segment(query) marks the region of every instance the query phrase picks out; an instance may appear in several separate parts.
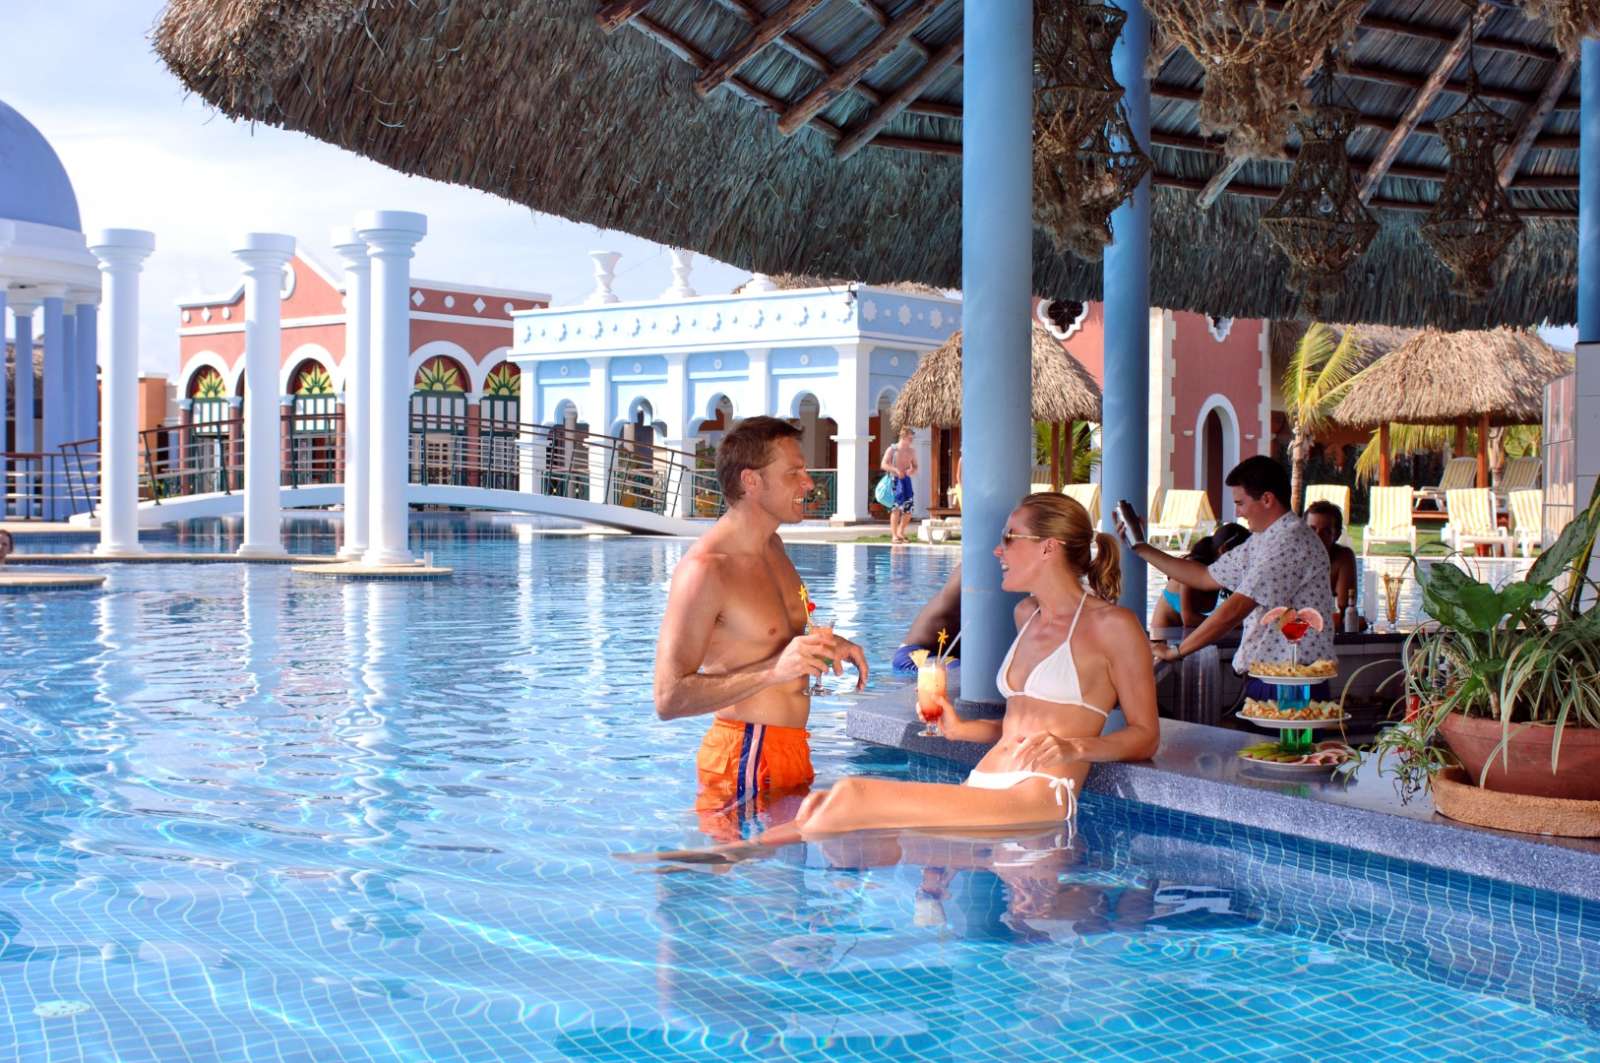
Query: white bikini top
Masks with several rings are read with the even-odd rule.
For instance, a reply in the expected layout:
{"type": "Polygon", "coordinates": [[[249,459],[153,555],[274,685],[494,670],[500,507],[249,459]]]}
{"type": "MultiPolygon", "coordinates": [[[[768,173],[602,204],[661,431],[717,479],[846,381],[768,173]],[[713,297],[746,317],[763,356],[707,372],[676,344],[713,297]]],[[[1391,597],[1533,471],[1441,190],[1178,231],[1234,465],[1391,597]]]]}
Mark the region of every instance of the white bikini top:
{"type": "Polygon", "coordinates": [[[1081,684],[1071,649],[1071,640],[1086,600],[1087,594],[1080,601],[1066,637],[1060,645],[1036,665],[1019,691],[1009,685],[1008,674],[1017,646],[1033,619],[1039,615],[1039,609],[1023,624],[1002,663],[996,682],[999,693],[1007,698],[1019,695],[1053,703],[1080,706],[1107,718],[1110,711],[1084,702],[1081,684]]]}

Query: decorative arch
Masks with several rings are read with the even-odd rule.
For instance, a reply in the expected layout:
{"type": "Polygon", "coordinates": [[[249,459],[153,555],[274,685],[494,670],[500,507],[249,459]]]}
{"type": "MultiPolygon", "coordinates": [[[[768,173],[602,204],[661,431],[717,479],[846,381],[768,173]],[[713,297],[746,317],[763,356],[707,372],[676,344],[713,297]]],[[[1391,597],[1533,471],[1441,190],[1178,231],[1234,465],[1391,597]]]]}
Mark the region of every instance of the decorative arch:
{"type": "Polygon", "coordinates": [[[485,375],[480,390],[485,397],[508,398],[520,398],[521,393],[522,375],[520,368],[510,361],[502,361],[490,369],[485,375]]]}
{"type": "MultiPolygon", "coordinates": [[[[1205,489],[1205,465],[1207,457],[1205,425],[1210,414],[1216,411],[1222,428],[1222,451],[1221,458],[1223,475],[1240,461],[1240,422],[1231,401],[1226,395],[1214,393],[1202,402],[1196,419],[1194,433],[1194,482],[1197,488],[1205,489]]],[[[1220,521],[1231,521],[1236,518],[1230,491],[1221,490],[1221,509],[1217,515],[1220,521]]]]}
{"type": "Polygon", "coordinates": [[[507,345],[490,350],[480,361],[467,357],[463,363],[466,367],[472,380],[471,391],[475,394],[489,395],[488,380],[500,367],[509,365],[520,374],[520,370],[509,359],[511,348],[507,345]]]}
{"type": "Polygon", "coordinates": [[[552,424],[556,426],[569,426],[569,414],[571,427],[579,423],[583,423],[582,413],[577,403],[569,398],[563,398],[557,404],[553,413],[552,424]]]}
{"type": "Polygon", "coordinates": [[[709,398],[704,409],[704,415],[691,418],[686,435],[695,435],[701,433],[708,422],[716,422],[721,416],[724,425],[720,430],[725,431],[731,428],[733,423],[738,418],[737,409],[731,397],[725,393],[719,392],[709,398]],[[727,416],[722,416],[724,408],[727,416]]]}
{"type": "Polygon", "coordinates": [[[343,391],[343,372],[329,351],[317,344],[304,344],[293,351],[283,362],[280,368],[279,381],[279,395],[286,395],[298,393],[297,383],[302,372],[308,367],[308,363],[317,365],[325,372],[335,393],[343,391]]]}
{"type": "Polygon", "coordinates": [[[213,371],[223,380],[226,394],[230,396],[236,394],[243,374],[243,358],[232,368],[216,353],[208,350],[199,352],[189,358],[186,363],[186,373],[181,393],[186,399],[193,396],[195,378],[200,372],[208,369],[213,371]]]}
{"type": "Polygon", "coordinates": [[[1221,342],[1227,338],[1234,324],[1234,318],[1207,314],[1206,319],[1208,331],[1216,342],[1221,342]]]}
{"type": "Polygon", "coordinates": [[[1080,330],[1088,312],[1088,303],[1068,300],[1041,300],[1035,306],[1035,320],[1060,341],[1068,339],[1080,330]]]}
{"type": "Polygon", "coordinates": [[[801,405],[808,397],[816,403],[818,420],[832,420],[821,395],[816,391],[805,390],[797,393],[791,401],[788,417],[792,419],[798,419],[801,415],[801,405]]]}
{"type": "Polygon", "coordinates": [[[462,392],[474,399],[480,397],[479,388],[482,378],[475,378],[469,368],[476,364],[469,352],[458,344],[447,340],[435,340],[424,344],[411,353],[408,359],[408,377],[413,383],[413,391],[417,391],[416,382],[423,367],[435,358],[444,358],[453,363],[458,373],[462,392]]]}
{"type": "Polygon", "coordinates": [[[869,409],[869,416],[873,414],[889,415],[895,402],[899,395],[899,388],[894,385],[886,385],[877,392],[869,409]]]}

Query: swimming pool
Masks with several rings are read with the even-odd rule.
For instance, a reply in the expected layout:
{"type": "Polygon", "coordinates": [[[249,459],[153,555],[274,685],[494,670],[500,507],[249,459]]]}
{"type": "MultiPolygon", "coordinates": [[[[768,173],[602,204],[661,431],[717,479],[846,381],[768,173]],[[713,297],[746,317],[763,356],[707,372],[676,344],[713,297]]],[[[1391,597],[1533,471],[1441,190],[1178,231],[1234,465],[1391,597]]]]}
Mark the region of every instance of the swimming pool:
{"type": "MultiPolygon", "coordinates": [[[[272,566],[106,566],[106,593],[0,597],[0,1053],[3,1059],[1051,1059],[1593,1058],[1600,1050],[1600,910],[1594,904],[1091,796],[1072,845],[1048,836],[1005,843],[872,837],[784,851],[772,859],[663,874],[612,855],[707,842],[693,813],[692,757],[704,724],[656,722],[648,704],[654,626],[682,541],[535,535],[518,521],[426,524],[427,548],[457,572],[447,583],[333,583],[272,566]]],[[[882,663],[921,599],[956,559],[948,552],[797,546],[791,550],[817,600],[882,663]]],[[[812,726],[820,779],[862,772],[939,776],[945,769],[846,740],[840,698],[819,701],[812,726]]],[[[291,549],[330,549],[326,530],[304,522],[291,549]]],[[[178,545],[213,550],[227,542],[202,534],[178,545]]]]}

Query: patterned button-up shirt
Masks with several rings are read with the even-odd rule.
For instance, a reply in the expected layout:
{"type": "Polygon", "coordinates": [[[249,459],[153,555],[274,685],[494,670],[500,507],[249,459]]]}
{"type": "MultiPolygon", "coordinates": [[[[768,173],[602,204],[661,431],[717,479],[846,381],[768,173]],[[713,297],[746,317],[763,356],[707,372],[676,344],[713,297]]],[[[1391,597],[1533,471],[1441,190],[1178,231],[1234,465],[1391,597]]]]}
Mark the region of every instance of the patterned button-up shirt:
{"type": "Polygon", "coordinates": [[[1330,565],[1327,549],[1315,532],[1292,513],[1287,513],[1217,560],[1207,570],[1222,587],[1250,598],[1257,604],[1244,621],[1240,645],[1233,659],[1235,672],[1246,673],[1252,661],[1290,662],[1292,646],[1275,625],[1264,627],[1259,622],[1268,610],[1281,606],[1316,609],[1324,616],[1324,629],[1310,631],[1300,640],[1298,660],[1303,664],[1335,658],[1333,633],[1336,625],[1330,582],[1330,565]]]}

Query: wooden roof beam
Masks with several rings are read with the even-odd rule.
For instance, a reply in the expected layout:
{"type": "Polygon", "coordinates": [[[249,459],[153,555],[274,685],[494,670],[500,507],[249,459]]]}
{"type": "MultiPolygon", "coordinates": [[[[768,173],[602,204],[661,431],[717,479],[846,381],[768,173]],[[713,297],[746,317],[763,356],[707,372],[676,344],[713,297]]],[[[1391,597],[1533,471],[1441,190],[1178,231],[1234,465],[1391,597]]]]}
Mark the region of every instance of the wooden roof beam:
{"type": "Polygon", "coordinates": [[[1397,157],[1404,143],[1416,128],[1466,54],[1472,40],[1472,33],[1478,19],[1487,17],[1495,8],[1489,1],[1479,4],[1447,48],[1432,72],[1420,87],[1407,108],[1383,142],[1367,169],[1359,190],[1359,197],[1363,204],[1370,202],[1378,187],[1397,157]]]}
{"type": "Polygon", "coordinates": [[[856,153],[870,141],[898,114],[959,58],[963,50],[963,38],[959,35],[938,52],[904,85],[879,106],[842,140],[835,147],[835,157],[842,160],[856,153]]]}
{"type": "MultiPolygon", "coordinates": [[[[1420,90],[1431,78],[1385,68],[1353,64],[1339,72],[1354,79],[1412,88],[1420,90]]],[[[1480,85],[1478,92],[1481,98],[1530,106],[1536,103],[1541,94],[1517,89],[1480,85]]],[[[1464,96],[1468,87],[1465,81],[1454,81],[1443,84],[1441,90],[1464,96]]],[[[1573,110],[1578,108],[1580,101],[1576,96],[1558,97],[1556,109],[1573,110]]]]}
{"type": "MultiPolygon", "coordinates": [[[[849,0],[852,4],[881,29],[887,29],[892,20],[889,15],[876,0],[849,0]]],[[[931,49],[912,36],[907,42],[912,49],[917,51],[926,59],[930,59],[933,53],[931,49]]]]}
{"type": "Polygon", "coordinates": [[[792,0],[786,5],[760,22],[745,39],[711,64],[695,82],[695,90],[702,98],[721,85],[741,66],[796,25],[820,6],[824,0],[792,0]]]}
{"type": "Polygon", "coordinates": [[[654,0],[610,0],[600,7],[596,14],[596,20],[606,33],[611,33],[623,25],[628,23],[643,11],[654,0]]]}
{"type": "Polygon", "coordinates": [[[1536,145],[1542,130],[1576,69],[1579,53],[1575,51],[1562,57],[1545,86],[1539,99],[1520,120],[1518,132],[1512,143],[1506,147],[1499,161],[1497,174],[1502,187],[1511,188],[1517,172],[1528,151],[1536,145]]]}
{"type": "Polygon", "coordinates": [[[911,35],[944,0],[918,0],[881,34],[797,103],[788,108],[779,119],[778,128],[785,135],[791,135],[846,91],[911,35]]]}
{"type": "MultiPolygon", "coordinates": [[[[1198,192],[1205,182],[1197,178],[1184,178],[1156,173],[1151,180],[1156,187],[1168,187],[1198,192]]],[[[1368,205],[1380,209],[1425,212],[1432,209],[1433,204],[1429,202],[1386,199],[1375,199],[1368,205]]],[[[1519,209],[1519,214],[1525,218],[1543,218],[1569,220],[1576,219],[1576,211],[1557,208],[1544,208],[1528,207],[1519,209]]],[[[1253,198],[1274,199],[1281,195],[1281,188],[1266,186],[1257,186],[1236,184],[1229,189],[1229,193],[1253,198]]]]}
{"type": "MultiPolygon", "coordinates": [[[[1418,24],[1390,17],[1364,13],[1357,22],[1360,28],[1449,43],[1455,36],[1455,31],[1450,28],[1418,24]]],[[[1551,47],[1499,38],[1479,37],[1477,44],[1483,48],[1552,63],[1560,59],[1560,53],[1551,47]]],[[[1286,5],[1283,0],[1266,0],[1265,9],[1276,12],[1282,11],[1286,5]]],[[[1496,9],[1507,7],[1505,3],[1496,3],[1496,9]]]]}

